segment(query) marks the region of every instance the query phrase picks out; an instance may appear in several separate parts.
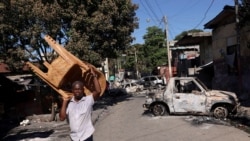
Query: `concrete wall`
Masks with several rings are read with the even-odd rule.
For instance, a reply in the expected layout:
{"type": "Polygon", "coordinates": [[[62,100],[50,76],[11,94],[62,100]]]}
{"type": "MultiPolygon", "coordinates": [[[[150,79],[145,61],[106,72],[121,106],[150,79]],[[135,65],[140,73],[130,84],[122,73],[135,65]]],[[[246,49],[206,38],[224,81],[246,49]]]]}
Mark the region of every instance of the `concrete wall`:
{"type": "Polygon", "coordinates": [[[225,52],[226,52],[226,49],[227,45],[231,45],[236,44],[236,37],[235,24],[233,23],[231,24],[225,25],[217,28],[213,30],[212,35],[212,46],[213,52],[212,50],[213,56],[213,60],[218,60],[223,59],[223,56],[221,54],[221,50],[225,52]]]}
{"type": "Polygon", "coordinates": [[[213,51],[211,43],[209,40],[203,40],[205,41],[201,43],[200,46],[200,62],[201,60],[200,64],[203,65],[204,65],[212,61],[213,61],[213,54],[212,50],[213,51]]]}
{"type": "Polygon", "coordinates": [[[214,73],[215,73],[212,84],[213,89],[220,89],[225,90],[232,91],[236,92],[240,97],[244,94],[250,95],[250,62],[249,64],[250,56],[250,49],[249,45],[250,39],[250,28],[244,28],[240,33],[240,39],[241,37],[240,44],[240,56],[241,54],[240,62],[240,66],[236,68],[237,72],[240,68],[240,72],[231,74],[230,75],[229,70],[228,63],[227,63],[223,54],[224,53],[226,54],[227,50],[227,46],[236,45],[237,45],[237,34],[235,28],[235,23],[232,23],[227,25],[221,26],[213,30],[212,37],[213,35],[212,39],[213,51],[212,49],[214,64],[214,73]]]}

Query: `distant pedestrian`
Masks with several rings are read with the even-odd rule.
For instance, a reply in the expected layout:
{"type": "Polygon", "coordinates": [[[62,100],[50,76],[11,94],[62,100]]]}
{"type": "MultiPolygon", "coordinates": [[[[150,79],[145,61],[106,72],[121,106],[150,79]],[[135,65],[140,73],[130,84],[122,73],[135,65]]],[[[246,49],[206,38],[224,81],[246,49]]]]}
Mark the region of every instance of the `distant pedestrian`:
{"type": "Polygon", "coordinates": [[[90,94],[85,94],[84,91],[83,86],[84,88],[84,83],[80,81],[75,81],[72,85],[72,90],[73,96],[71,99],[67,98],[63,98],[63,101],[61,109],[59,115],[61,121],[65,120],[67,117],[69,122],[70,128],[70,136],[72,141],[93,141],[94,126],[93,125],[91,116],[93,109],[94,101],[100,98],[101,88],[98,80],[97,77],[92,68],[91,67],[90,72],[90,73],[93,78],[94,87],[90,94]]]}

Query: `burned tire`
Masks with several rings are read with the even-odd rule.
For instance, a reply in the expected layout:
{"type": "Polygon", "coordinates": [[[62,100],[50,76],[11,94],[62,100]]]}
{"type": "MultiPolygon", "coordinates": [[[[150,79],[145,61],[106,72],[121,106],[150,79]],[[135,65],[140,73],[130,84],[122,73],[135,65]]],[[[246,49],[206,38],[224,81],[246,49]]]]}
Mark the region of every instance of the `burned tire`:
{"type": "Polygon", "coordinates": [[[223,106],[217,106],[219,107],[215,107],[213,111],[213,114],[215,118],[222,119],[227,117],[228,115],[228,109],[223,106]]]}
{"type": "Polygon", "coordinates": [[[156,85],[157,88],[161,88],[163,86],[160,84],[156,84],[156,85]]]}
{"type": "Polygon", "coordinates": [[[162,116],[167,114],[167,111],[165,105],[164,105],[160,103],[157,103],[153,105],[151,111],[152,109],[152,113],[156,116],[162,116]]]}
{"type": "Polygon", "coordinates": [[[141,90],[142,89],[138,88],[137,87],[136,92],[140,92],[141,90]]]}

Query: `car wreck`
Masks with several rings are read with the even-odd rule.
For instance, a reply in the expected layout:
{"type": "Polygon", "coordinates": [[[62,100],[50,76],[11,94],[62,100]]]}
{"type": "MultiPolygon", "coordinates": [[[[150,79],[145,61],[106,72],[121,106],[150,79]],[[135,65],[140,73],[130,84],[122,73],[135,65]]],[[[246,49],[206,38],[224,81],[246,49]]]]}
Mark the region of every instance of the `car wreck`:
{"type": "Polygon", "coordinates": [[[173,77],[169,80],[168,84],[163,91],[159,92],[148,93],[146,96],[146,100],[143,107],[149,110],[156,116],[161,116],[171,114],[185,114],[202,115],[213,116],[216,118],[225,118],[232,114],[236,114],[239,106],[240,105],[237,97],[235,93],[226,91],[216,90],[209,90],[198,78],[194,77],[173,77]]]}
{"type": "Polygon", "coordinates": [[[143,90],[143,85],[138,84],[135,82],[127,82],[129,83],[125,83],[121,85],[121,88],[126,89],[124,90],[128,93],[133,93],[143,90]]]}

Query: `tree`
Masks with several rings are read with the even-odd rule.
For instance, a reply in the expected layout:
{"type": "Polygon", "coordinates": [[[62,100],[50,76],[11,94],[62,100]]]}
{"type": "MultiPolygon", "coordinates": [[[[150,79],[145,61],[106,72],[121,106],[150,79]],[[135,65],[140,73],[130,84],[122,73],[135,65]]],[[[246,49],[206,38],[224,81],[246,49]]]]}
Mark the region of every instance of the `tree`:
{"type": "Polygon", "coordinates": [[[250,25],[250,1],[248,0],[241,0],[240,6],[239,9],[239,13],[240,25],[241,27],[248,26],[250,25]]]}
{"type": "Polygon", "coordinates": [[[138,27],[137,19],[135,16],[135,11],[138,7],[129,0],[107,0],[103,1],[95,0],[73,0],[13,0],[11,1],[5,0],[9,2],[4,3],[4,7],[1,12],[3,16],[1,20],[0,29],[1,34],[0,37],[0,58],[2,62],[6,62],[14,69],[18,69],[15,64],[25,63],[29,59],[36,60],[40,62],[44,59],[50,63],[54,57],[54,52],[42,38],[42,33],[50,35],[58,42],[63,45],[72,53],[81,59],[97,66],[104,57],[116,57],[119,50],[124,50],[132,42],[133,38],[130,36],[134,29],[138,27]]]}
{"type": "Polygon", "coordinates": [[[131,46],[132,47],[127,48],[125,52],[126,52],[126,57],[125,61],[126,60],[123,67],[127,69],[125,70],[137,71],[135,70],[140,70],[142,69],[139,69],[143,67],[140,65],[142,61],[142,49],[143,45],[141,44],[135,44],[131,46]]]}
{"type": "Polygon", "coordinates": [[[151,73],[155,67],[156,68],[158,66],[167,64],[167,52],[165,39],[165,35],[163,31],[159,28],[155,26],[151,26],[153,27],[148,27],[147,30],[146,34],[143,37],[144,41],[145,39],[145,43],[143,46],[143,60],[141,65],[144,65],[145,67],[146,68],[142,71],[146,72],[151,73]]]}
{"type": "MultiPolygon", "coordinates": [[[[116,58],[120,51],[124,49],[129,46],[133,39],[130,35],[133,31],[138,25],[137,20],[135,17],[135,11],[138,7],[136,5],[132,4],[130,0],[110,0],[102,1],[92,0],[92,2],[85,2],[85,7],[89,7],[86,10],[87,17],[83,18],[82,21],[78,22],[75,21],[74,28],[76,34],[73,35],[80,37],[84,35],[86,38],[88,46],[92,50],[101,55],[100,57],[116,58]]],[[[93,56],[88,58],[93,59],[93,56]]],[[[68,48],[74,47],[72,45],[68,48]]]]}
{"type": "Polygon", "coordinates": [[[176,36],[174,40],[179,40],[184,36],[189,33],[196,32],[203,32],[203,30],[199,29],[191,29],[193,30],[184,31],[176,36]]]}
{"type": "Polygon", "coordinates": [[[29,59],[33,59],[37,60],[41,62],[43,58],[49,61],[47,56],[49,49],[41,37],[41,32],[49,33],[54,38],[60,31],[60,23],[59,25],[60,18],[56,16],[56,12],[54,11],[52,12],[53,7],[50,7],[50,17],[42,10],[48,10],[49,8],[45,7],[40,11],[42,2],[41,1],[23,0],[16,0],[5,4],[5,8],[3,12],[3,17],[2,21],[0,25],[0,30],[1,34],[0,38],[2,41],[0,46],[1,56],[1,60],[9,65],[13,71],[21,69],[24,63],[29,59]],[[38,11],[42,12],[38,14],[38,11]]]}

